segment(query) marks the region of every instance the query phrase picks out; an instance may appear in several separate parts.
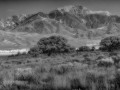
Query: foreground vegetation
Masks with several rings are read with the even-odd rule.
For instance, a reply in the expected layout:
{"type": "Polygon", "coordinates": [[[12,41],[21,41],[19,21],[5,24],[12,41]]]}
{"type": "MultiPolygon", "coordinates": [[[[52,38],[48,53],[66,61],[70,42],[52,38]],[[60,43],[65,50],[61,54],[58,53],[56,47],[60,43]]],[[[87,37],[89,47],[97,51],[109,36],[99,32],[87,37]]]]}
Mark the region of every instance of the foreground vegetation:
{"type": "MultiPolygon", "coordinates": [[[[105,41],[103,45],[103,43],[101,43],[101,47],[102,46],[100,50],[91,49],[87,47],[83,46],[77,49],[77,52],[72,46],[68,45],[66,40],[65,38],[57,37],[58,40],[54,41],[55,36],[53,36],[53,37],[41,39],[37,44],[35,48],[34,46],[29,53],[29,54],[18,55],[14,56],[2,57],[0,59],[0,90],[120,90],[120,52],[118,47],[117,49],[112,47],[111,51],[110,48],[103,49],[106,45],[106,41],[108,46],[113,45],[113,44],[111,44],[112,39],[111,38],[107,39],[111,42],[109,43],[108,43],[105,39],[101,42],[105,41]],[[47,49],[46,47],[47,44],[47,49]]],[[[119,44],[120,43],[116,40],[118,43],[114,44],[115,45],[119,44]]]]}
{"type": "Polygon", "coordinates": [[[119,69],[120,65],[117,60],[120,60],[118,52],[111,53],[98,51],[93,51],[87,52],[89,51],[85,52],[73,53],[69,54],[53,55],[49,56],[45,55],[41,55],[41,57],[36,57],[36,58],[21,56],[21,58],[15,57],[5,57],[1,60],[1,64],[0,81],[1,89],[0,90],[77,90],[104,90],[119,90],[120,80],[119,82],[120,77],[120,73],[119,69]],[[111,60],[112,57],[112,62],[111,60]]]}

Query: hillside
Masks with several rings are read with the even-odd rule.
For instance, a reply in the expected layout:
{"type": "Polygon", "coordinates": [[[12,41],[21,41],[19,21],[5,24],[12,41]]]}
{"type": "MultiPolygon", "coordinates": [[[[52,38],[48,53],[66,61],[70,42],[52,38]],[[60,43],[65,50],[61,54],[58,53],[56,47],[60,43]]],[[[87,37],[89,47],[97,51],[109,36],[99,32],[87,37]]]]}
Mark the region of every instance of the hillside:
{"type": "Polygon", "coordinates": [[[15,48],[32,47],[41,37],[45,36],[49,36],[54,34],[58,34],[64,36],[69,39],[69,42],[73,45],[79,47],[77,46],[83,45],[87,43],[87,41],[99,41],[103,38],[112,35],[120,35],[120,17],[116,15],[113,15],[107,11],[94,11],[87,9],[87,8],[80,5],[76,5],[74,6],[67,6],[59,8],[53,10],[48,13],[40,12],[34,14],[28,15],[24,14],[20,15],[16,15],[12,16],[5,20],[1,20],[0,25],[0,39],[1,41],[0,48],[5,49],[8,47],[9,48],[15,48]]]}

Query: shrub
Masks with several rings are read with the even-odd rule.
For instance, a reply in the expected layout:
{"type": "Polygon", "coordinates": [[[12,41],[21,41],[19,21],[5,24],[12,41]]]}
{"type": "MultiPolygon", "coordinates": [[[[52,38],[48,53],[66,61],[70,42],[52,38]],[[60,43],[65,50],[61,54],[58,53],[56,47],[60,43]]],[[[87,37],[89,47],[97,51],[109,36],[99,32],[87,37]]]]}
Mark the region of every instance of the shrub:
{"type": "Polygon", "coordinates": [[[72,65],[66,64],[64,65],[63,65],[52,67],[50,71],[59,75],[62,75],[67,73],[75,69],[71,66],[72,65]]]}
{"type": "Polygon", "coordinates": [[[40,54],[45,54],[50,55],[54,53],[54,54],[61,53],[69,53],[75,50],[74,49],[74,48],[67,43],[67,39],[63,38],[65,37],[59,36],[49,36],[51,37],[46,38],[48,37],[44,38],[46,37],[40,39],[38,42],[36,47],[31,48],[31,51],[30,49],[29,54],[31,54],[33,56],[38,56],[40,54]]]}
{"type": "Polygon", "coordinates": [[[38,83],[38,82],[35,76],[33,75],[21,75],[17,77],[15,77],[15,80],[22,81],[30,83],[38,83]]]}
{"type": "Polygon", "coordinates": [[[27,53],[33,57],[35,57],[39,56],[40,51],[39,50],[37,46],[32,48],[31,48],[29,52],[27,53]]]}
{"type": "Polygon", "coordinates": [[[111,58],[104,58],[106,59],[102,59],[98,62],[98,66],[102,66],[109,67],[113,65],[114,63],[113,59],[111,58]]]}
{"type": "Polygon", "coordinates": [[[112,58],[115,64],[118,64],[120,61],[120,57],[118,56],[112,56],[112,58]]]}
{"type": "Polygon", "coordinates": [[[76,51],[90,51],[91,49],[87,46],[83,46],[79,47],[80,48],[76,51]]]}
{"type": "Polygon", "coordinates": [[[115,36],[111,36],[106,38],[105,38],[101,40],[100,45],[100,49],[104,51],[104,50],[108,51],[112,51],[115,50],[120,49],[120,38],[115,36]]]}
{"type": "Polygon", "coordinates": [[[15,83],[11,85],[9,85],[1,86],[1,89],[0,90],[30,90],[30,87],[29,86],[25,84],[19,85],[15,83]]]}

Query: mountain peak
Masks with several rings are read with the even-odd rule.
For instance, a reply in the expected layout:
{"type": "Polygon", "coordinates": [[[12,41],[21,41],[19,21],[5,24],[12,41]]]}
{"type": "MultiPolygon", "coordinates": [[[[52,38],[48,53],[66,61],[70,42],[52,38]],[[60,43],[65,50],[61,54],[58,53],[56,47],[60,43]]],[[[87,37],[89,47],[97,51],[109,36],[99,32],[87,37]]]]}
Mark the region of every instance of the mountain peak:
{"type": "Polygon", "coordinates": [[[56,9],[60,10],[58,11],[63,10],[67,12],[69,12],[73,7],[73,5],[68,5],[70,6],[66,6],[62,7],[56,9]]]}
{"type": "Polygon", "coordinates": [[[79,13],[79,14],[83,14],[87,11],[89,10],[87,8],[82,6],[83,5],[68,5],[70,6],[66,6],[59,8],[56,9],[63,12],[68,12],[72,14],[79,13]]]}
{"type": "Polygon", "coordinates": [[[56,8],[59,10],[63,10],[63,9],[67,12],[68,12],[73,9],[82,9],[80,10],[84,9],[84,10],[88,8],[81,6],[83,5],[69,5],[67,6],[63,6],[65,7],[56,8]]]}
{"type": "Polygon", "coordinates": [[[84,7],[81,5],[68,5],[70,6],[66,6],[59,8],[56,9],[63,12],[68,12],[72,14],[76,14],[74,13],[86,15],[87,14],[101,14],[109,16],[112,14],[108,11],[103,11],[99,10],[101,11],[95,11],[87,9],[89,8],[84,7]]]}

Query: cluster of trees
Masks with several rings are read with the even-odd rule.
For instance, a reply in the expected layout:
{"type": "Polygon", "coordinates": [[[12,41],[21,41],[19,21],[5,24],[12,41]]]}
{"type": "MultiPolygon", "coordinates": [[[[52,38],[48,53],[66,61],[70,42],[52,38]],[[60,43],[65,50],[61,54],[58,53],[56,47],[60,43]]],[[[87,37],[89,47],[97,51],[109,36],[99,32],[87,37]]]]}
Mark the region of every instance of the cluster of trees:
{"type": "MultiPolygon", "coordinates": [[[[37,45],[30,49],[29,54],[33,56],[37,56],[41,54],[45,54],[50,55],[54,53],[54,54],[61,53],[67,53],[74,52],[75,50],[75,48],[69,45],[67,39],[61,36],[49,36],[51,37],[46,37],[42,38],[38,41],[37,45]]],[[[119,50],[120,48],[120,37],[112,36],[108,37],[107,37],[101,40],[100,45],[100,49],[98,50],[106,51],[110,51],[119,50]]],[[[82,46],[77,49],[76,50],[77,52],[86,51],[94,51],[96,50],[94,46],[92,47],[94,48],[91,48],[87,46],[82,46]]]]}
{"type": "MultiPolygon", "coordinates": [[[[99,43],[100,47],[99,50],[104,51],[108,51],[109,52],[117,50],[120,50],[120,37],[116,36],[111,36],[107,37],[101,40],[100,45],[99,43]]],[[[95,51],[96,50],[94,46],[91,48],[87,46],[82,46],[78,48],[77,51],[95,51]]]]}
{"type": "Polygon", "coordinates": [[[120,48],[120,37],[114,36],[109,36],[111,37],[107,37],[101,40],[100,45],[100,50],[105,51],[110,51],[119,50],[120,48]]]}
{"type": "Polygon", "coordinates": [[[34,47],[30,49],[29,54],[33,56],[38,56],[40,54],[45,54],[50,55],[54,53],[54,54],[61,53],[69,53],[75,50],[75,48],[71,46],[66,42],[68,42],[67,39],[63,38],[65,37],[59,36],[51,36],[49,37],[45,37],[40,39],[35,47],[34,47]]]}

